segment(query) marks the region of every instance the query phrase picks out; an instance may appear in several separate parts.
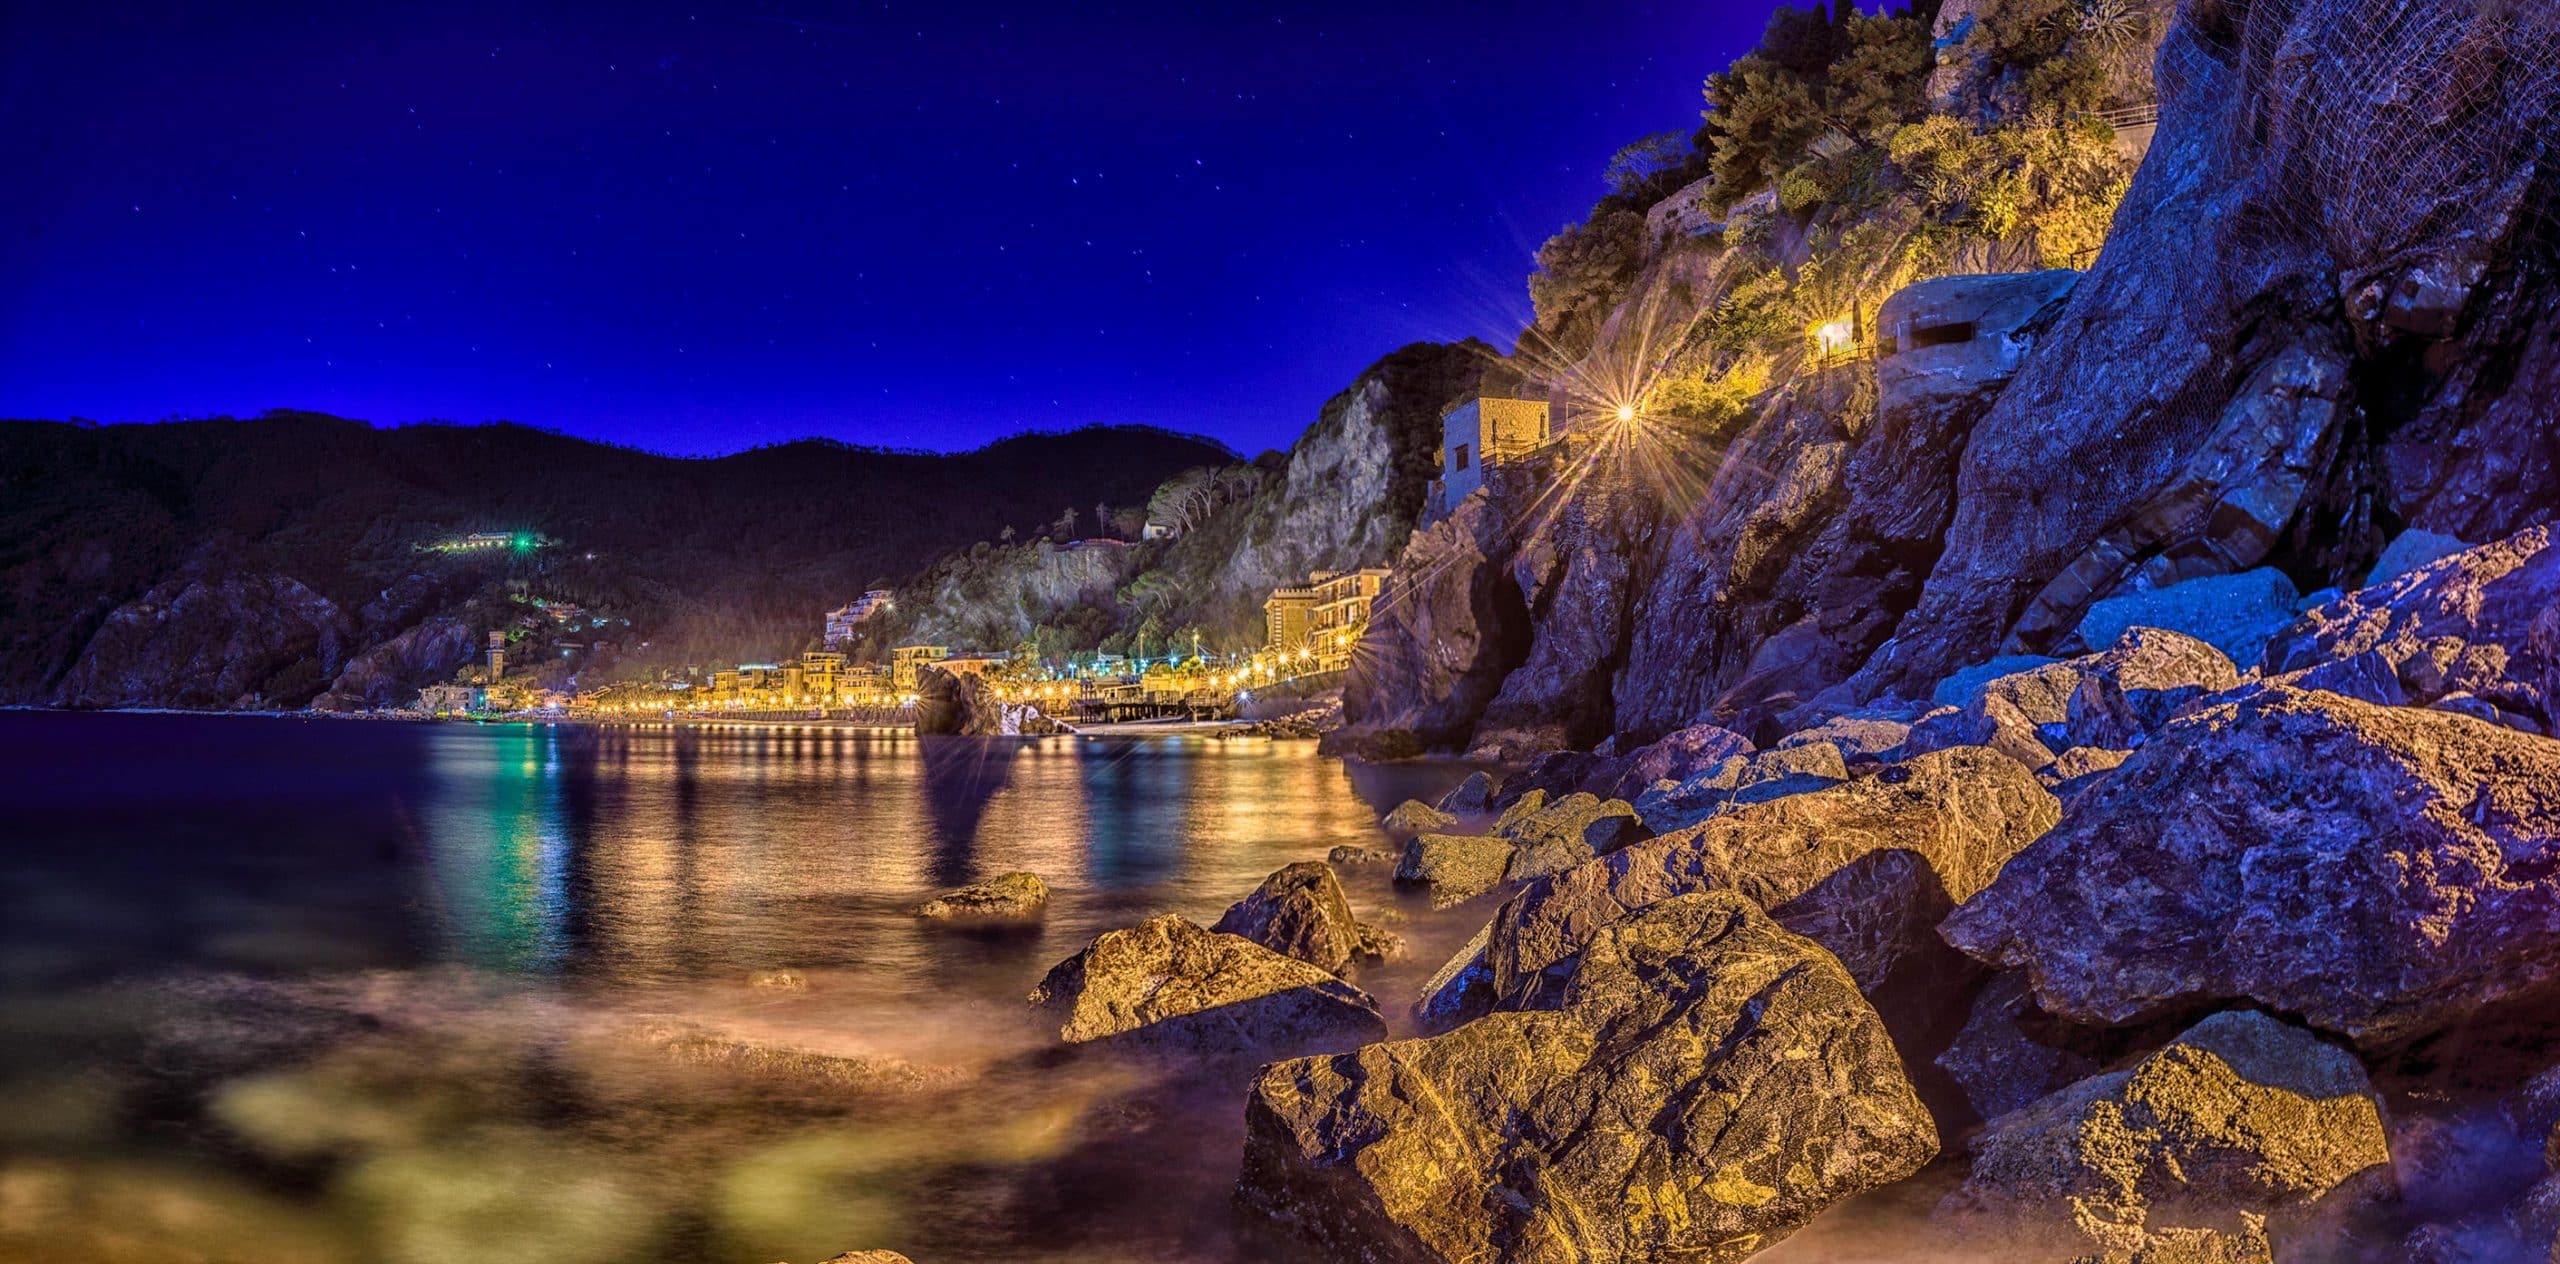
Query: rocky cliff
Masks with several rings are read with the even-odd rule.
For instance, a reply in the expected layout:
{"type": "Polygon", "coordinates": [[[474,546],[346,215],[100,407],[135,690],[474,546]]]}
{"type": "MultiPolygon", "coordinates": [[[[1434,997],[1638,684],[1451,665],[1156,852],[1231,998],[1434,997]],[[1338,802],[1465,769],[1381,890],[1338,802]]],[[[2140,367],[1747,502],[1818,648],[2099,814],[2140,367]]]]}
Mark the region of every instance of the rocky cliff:
{"type": "MultiPolygon", "coordinates": [[[[2560,112],[2560,35],[2544,7],[2346,0],[2220,0],[2186,7],[2158,50],[2161,125],[2088,271],[1923,280],[1879,306],[1869,329],[1876,355],[1833,367],[1784,367],[1730,434],[1684,437],[1680,418],[1649,418],[1624,438],[1605,425],[1581,462],[1502,483],[1411,546],[1356,671],[1342,744],[1377,754],[1435,746],[1511,755],[1542,746],[1638,741],[1708,719],[1767,736],[1856,705],[1927,697],[1942,677],[1997,655],[2074,651],[2093,605],[2256,569],[2303,593],[2359,580],[2393,539],[2412,528],[2477,543],[2560,513],[2560,432],[2546,405],[2560,390],[2560,166],[2542,140],[2560,112]],[[1532,601],[1552,575],[1582,576],[1571,601],[1532,601]],[[1652,447],[1647,461],[1609,461],[1612,443],[1652,447]],[[1494,649],[1433,656],[1430,641],[1494,649]]],[[[1666,287],[1638,285],[1614,321],[1655,329],[1666,287]]],[[[1808,221],[1780,213],[1775,254],[1821,263],[1788,237],[1808,221]]]]}

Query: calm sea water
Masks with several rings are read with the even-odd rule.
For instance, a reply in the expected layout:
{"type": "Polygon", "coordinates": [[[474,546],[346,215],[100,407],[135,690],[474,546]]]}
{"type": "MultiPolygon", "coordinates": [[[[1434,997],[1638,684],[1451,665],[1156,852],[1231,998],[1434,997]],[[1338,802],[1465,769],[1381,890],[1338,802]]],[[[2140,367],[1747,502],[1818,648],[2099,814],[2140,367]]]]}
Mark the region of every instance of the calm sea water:
{"type": "MultiPolygon", "coordinates": [[[[569,726],[416,726],[260,718],[0,713],[0,1259],[338,1262],[814,1261],[850,1248],[894,1247],[927,1262],[960,1259],[1228,1259],[1286,1257],[1227,1213],[1242,1124],[1237,1086],[1175,1083],[1103,1058],[1058,1057],[1028,1023],[1022,997],[1046,969],[1100,931],[1169,910],[1207,922],[1274,868],[1344,843],[1380,844],[1379,811],[1462,777],[1457,767],[1347,768],[1304,745],[1160,738],[977,742],[817,729],[598,729],[569,726]],[[935,890],[1017,868],[1042,873],[1055,891],[1046,929],[1027,935],[961,935],[919,924],[905,910],[935,890]],[[752,975],[797,970],[805,990],[755,988],[752,975]]],[[[1410,962],[1363,979],[1397,1022],[1421,979],[1470,928],[1403,904],[1373,867],[1345,872],[1356,904],[1416,941],[1410,962]]]]}

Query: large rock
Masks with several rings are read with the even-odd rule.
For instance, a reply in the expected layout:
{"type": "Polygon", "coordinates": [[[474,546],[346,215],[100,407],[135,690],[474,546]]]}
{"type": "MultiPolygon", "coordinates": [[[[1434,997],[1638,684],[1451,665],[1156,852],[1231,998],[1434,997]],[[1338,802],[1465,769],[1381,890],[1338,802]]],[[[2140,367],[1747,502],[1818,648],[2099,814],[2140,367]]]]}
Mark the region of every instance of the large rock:
{"type": "Polygon", "coordinates": [[[2009,858],[2054,825],[2058,804],[2025,767],[1984,749],[1966,748],[1923,756],[1859,781],[1747,807],[1570,869],[1515,896],[1496,917],[1488,954],[1498,996],[1515,1002],[1551,989],[1585,943],[1611,922],[1666,899],[1698,891],[1735,890],[1788,921],[1791,910],[1805,913],[1810,933],[1838,952],[1861,983],[1874,987],[1906,954],[1935,947],[1924,927],[1946,909],[1979,891],[2009,858]],[[1794,910],[1795,902],[1867,857],[1900,852],[1917,860],[1916,870],[1890,882],[1853,883],[1856,892],[1835,889],[1816,907],[1794,910]],[[1916,943],[1903,934],[1916,920],[1924,928],[1916,943]]]}
{"type": "Polygon", "coordinates": [[[1947,1204],[1947,1212],[1991,1233],[2006,1250],[2037,1243],[2064,1254],[2098,1254],[2110,1259],[2177,1258],[2176,1244],[2213,1240],[2284,1242],[2286,1230],[2327,1199],[2349,1200],[2388,1192],[2390,1158],[2376,1098],[2356,1057],[2309,1034],[2253,1012],[2215,1014],[2130,1069],[2092,1077],[1996,1120],[1974,1140],[1972,1174],[1947,1204]]]}
{"type": "Polygon", "coordinates": [[[2542,525],[2444,559],[2307,612],[2269,645],[2265,661],[2270,672],[2291,672],[2374,652],[2393,667],[2413,703],[2426,704],[2455,693],[2469,693],[2511,710],[2529,711],[2551,720],[2551,688],[2560,664],[2560,637],[2536,637],[2537,622],[2560,618],[2560,550],[2551,525],[2542,525]]]}
{"type": "Polygon", "coordinates": [[[1987,981],[1975,996],[1961,1030],[1933,1060],[1955,1083],[1971,1109],[1983,1120],[1994,1120],[2099,1071],[2111,1048],[2098,1032],[2049,1018],[2035,1006],[2031,990],[2019,975],[2004,974],[1987,981]]]}
{"type": "Polygon", "coordinates": [[[1372,955],[1384,944],[1377,934],[1357,923],[1337,877],[1328,864],[1310,861],[1291,864],[1269,875],[1255,891],[1231,907],[1212,929],[1219,933],[1242,936],[1273,950],[1338,975],[1364,955],[1372,955]]]}
{"type": "Polygon", "coordinates": [[[2138,626],[2123,633],[2108,651],[2081,662],[2079,680],[2068,702],[2065,728],[2070,745],[2122,750],[2134,748],[2191,703],[2235,687],[2241,682],[2232,661],[2213,645],[2174,631],[2138,626]]]}
{"type": "Polygon", "coordinates": [[[1066,730],[1033,703],[1004,701],[996,684],[979,672],[926,664],[918,669],[914,726],[920,736],[1052,736],[1066,730]]]}
{"type": "Polygon", "coordinates": [[[1905,1079],[1894,1047],[1844,969],[1818,946],[1777,926],[1747,900],[1728,893],[1668,901],[1608,929],[1591,946],[1556,1012],[1496,1013],[1434,1038],[1374,1044],[1352,1053],[1270,1066],[1248,1099],[1246,1156],[1238,1201],[1320,1243],[1332,1259],[1369,1261],[1630,1259],[1741,1260],[1784,1238],[1833,1201],[1911,1175],[1935,1153],[1935,1128],[1905,1079]]]}
{"type": "Polygon", "coordinates": [[[1478,770],[1471,773],[1459,784],[1442,797],[1435,806],[1441,812],[1455,816],[1477,815],[1491,810],[1498,783],[1489,772],[1478,770]]]}
{"type": "Polygon", "coordinates": [[[1813,742],[1731,757],[1718,766],[1670,786],[1657,786],[1638,797],[1633,810],[1654,833],[1663,834],[1689,828],[1717,814],[1753,803],[1824,788],[1849,779],[1849,773],[1839,747],[1827,742],[1813,742]]]}
{"type": "Polygon", "coordinates": [[[1492,975],[1485,958],[1490,927],[1481,927],[1426,981],[1411,1011],[1418,1025],[1427,1035],[1449,1030],[1488,1013],[1493,1008],[1492,975]]]}
{"type": "Polygon", "coordinates": [[[2560,970],[2560,744],[2460,717],[2271,686],[2247,698],[2202,709],[2171,725],[2075,805],[2063,824],[2015,858],[1941,927],[1949,942],[1991,964],[2028,969],[2044,1008],[2087,1023],[2117,1024],[2188,1005],[2245,998],[2376,1046],[2473,1018],[2484,1007],[2541,990],[2560,970]]]}
{"type": "Polygon", "coordinates": [[[1131,928],[1108,932],[1052,969],[1030,995],[1030,1001],[1068,1044],[1107,1042],[1113,1047],[1172,1056],[1272,1058],[1354,1046],[1385,1037],[1385,1027],[1371,998],[1323,970],[1237,936],[1210,932],[1176,915],[1163,915],[1131,928]]]}
{"type": "Polygon", "coordinates": [[[2094,602],[2078,626],[2078,640],[2092,648],[2115,644],[2136,628],[2168,630],[2206,643],[2234,662],[2259,662],[2269,639],[2292,620],[2301,595],[2287,575],[2270,567],[2240,573],[2191,579],[2162,588],[2129,592],[2094,602]]]}
{"type": "Polygon", "coordinates": [[[1407,800],[1391,811],[1381,820],[1381,828],[1392,837],[1408,838],[1424,833],[1446,831],[1458,823],[1457,816],[1414,800],[1407,800]]]}
{"type": "Polygon", "coordinates": [[[920,918],[959,925],[1027,925],[1039,922],[1045,915],[1049,894],[1047,886],[1036,874],[1016,870],[982,882],[947,891],[917,906],[913,913],[920,918]]]}
{"type": "Polygon", "coordinates": [[[1629,803],[1614,799],[1605,800],[1588,792],[1578,792],[1530,807],[1527,799],[1497,822],[1493,834],[1511,842],[1520,852],[1506,877],[1512,881],[1528,881],[1598,854],[1609,854],[1651,834],[1629,803]]]}
{"type": "Polygon", "coordinates": [[[1719,726],[1708,724],[1686,727],[1634,751],[1619,761],[1607,786],[1595,788],[1601,798],[1630,800],[1662,780],[1679,781],[1717,766],[1732,757],[1750,753],[1754,748],[1750,740],[1719,726]]]}
{"type": "Polygon", "coordinates": [[[1467,835],[1425,834],[1408,841],[1395,874],[1397,882],[1427,887],[1435,908],[1447,908],[1492,891],[1504,883],[1516,849],[1504,839],[1467,835]]]}

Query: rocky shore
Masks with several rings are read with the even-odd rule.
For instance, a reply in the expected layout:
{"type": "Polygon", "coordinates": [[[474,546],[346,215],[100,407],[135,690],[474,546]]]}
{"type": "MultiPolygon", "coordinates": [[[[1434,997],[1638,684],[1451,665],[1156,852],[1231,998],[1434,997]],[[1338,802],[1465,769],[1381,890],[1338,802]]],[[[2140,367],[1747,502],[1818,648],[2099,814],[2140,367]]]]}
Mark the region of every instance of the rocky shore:
{"type": "Polygon", "coordinates": [[[2560,541],[2540,526],[2318,604],[2259,635],[2261,659],[2241,666],[2200,638],[2136,625],[2098,653],[1958,671],[1930,689],[1936,702],[1849,711],[1763,746],[1703,724],[1620,754],[1569,753],[1387,813],[1380,828],[1403,841],[1393,880],[1480,930],[1415,996],[1372,997],[1354,982],[1371,941],[1330,864],[1308,861],[1277,872],[1209,931],[1173,916],[1107,934],[1054,970],[1034,996],[1060,1037],[1226,1071],[1248,1123],[1236,1206],[1338,1260],[1749,1259],[1850,1197],[1938,1168],[1956,1173],[1921,1236],[1958,1259],[2500,1261],[2546,1258],[2555,1247],[2560,975],[2560,744],[2538,731],[2560,672],[2560,541]]]}

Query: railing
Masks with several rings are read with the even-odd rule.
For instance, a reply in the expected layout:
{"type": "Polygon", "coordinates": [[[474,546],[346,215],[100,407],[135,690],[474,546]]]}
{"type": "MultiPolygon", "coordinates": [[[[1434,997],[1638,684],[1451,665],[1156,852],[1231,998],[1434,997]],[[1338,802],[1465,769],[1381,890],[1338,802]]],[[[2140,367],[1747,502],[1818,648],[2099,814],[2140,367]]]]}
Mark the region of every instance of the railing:
{"type": "Polygon", "coordinates": [[[2086,116],[2105,123],[2112,128],[2121,129],[2158,124],[2160,117],[2160,104],[2154,101],[2090,112],[2086,116]]]}

